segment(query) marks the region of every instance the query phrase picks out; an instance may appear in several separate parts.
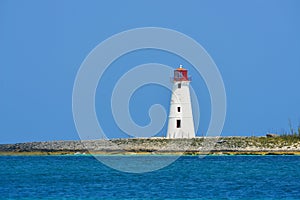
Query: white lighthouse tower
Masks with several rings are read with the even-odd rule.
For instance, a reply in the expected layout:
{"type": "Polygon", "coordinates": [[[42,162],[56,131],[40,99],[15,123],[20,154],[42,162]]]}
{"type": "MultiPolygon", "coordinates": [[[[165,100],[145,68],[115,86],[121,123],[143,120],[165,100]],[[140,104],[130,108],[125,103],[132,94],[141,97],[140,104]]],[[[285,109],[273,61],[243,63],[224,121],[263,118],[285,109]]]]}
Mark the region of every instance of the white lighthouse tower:
{"type": "Polygon", "coordinates": [[[194,138],[195,134],[193,118],[191,102],[189,86],[191,79],[188,75],[188,70],[184,69],[181,64],[180,67],[174,70],[174,77],[172,77],[173,86],[170,106],[170,110],[168,124],[167,138],[194,138]]]}

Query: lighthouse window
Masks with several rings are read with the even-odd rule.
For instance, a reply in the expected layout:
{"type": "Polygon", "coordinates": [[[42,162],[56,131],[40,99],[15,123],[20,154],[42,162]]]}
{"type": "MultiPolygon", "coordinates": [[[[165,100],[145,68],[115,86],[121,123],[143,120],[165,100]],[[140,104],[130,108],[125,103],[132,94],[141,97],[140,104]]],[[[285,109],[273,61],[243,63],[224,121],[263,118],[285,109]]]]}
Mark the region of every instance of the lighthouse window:
{"type": "Polygon", "coordinates": [[[178,86],[178,88],[181,88],[181,83],[179,83],[178,86]]]}
{"type": "Polygon", "coordinates": [[[176,123],[176,128],[181,128],[181,120],[177,120],[176,123]]]}
{"type": "Polygon", "coordinates": [[[181,107],[177,107],[177,111],[180,112],[181,112],[181,107]]]}

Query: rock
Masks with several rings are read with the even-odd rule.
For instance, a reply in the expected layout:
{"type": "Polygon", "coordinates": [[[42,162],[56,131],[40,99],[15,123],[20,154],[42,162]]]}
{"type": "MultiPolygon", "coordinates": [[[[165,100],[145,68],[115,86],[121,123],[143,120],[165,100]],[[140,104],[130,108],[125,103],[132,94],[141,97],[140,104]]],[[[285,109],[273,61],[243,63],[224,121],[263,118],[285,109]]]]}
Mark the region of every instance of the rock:
{"type": "Polygon", "coordinates": [[[278,137],[280,135],[272,133],[268,133],[267,132],[266,137],[278,137]]]}

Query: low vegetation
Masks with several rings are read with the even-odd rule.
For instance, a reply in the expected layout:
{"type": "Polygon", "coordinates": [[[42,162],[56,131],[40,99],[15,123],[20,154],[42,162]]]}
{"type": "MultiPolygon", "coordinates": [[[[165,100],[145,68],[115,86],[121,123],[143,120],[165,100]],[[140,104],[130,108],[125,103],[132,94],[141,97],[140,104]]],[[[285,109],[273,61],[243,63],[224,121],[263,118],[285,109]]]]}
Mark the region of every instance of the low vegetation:
{"type": "Polygon", "coordinates": [[[291,122],[291,120],[289,120],[289,127],[290,131],[288,132],[284,131],[281,135],[280,133],[280,138],[286,141],[291,143],[295,142],[299,142],[300,140],[300,123],[297,128],[297,129],[294,128],[291,122]]]}

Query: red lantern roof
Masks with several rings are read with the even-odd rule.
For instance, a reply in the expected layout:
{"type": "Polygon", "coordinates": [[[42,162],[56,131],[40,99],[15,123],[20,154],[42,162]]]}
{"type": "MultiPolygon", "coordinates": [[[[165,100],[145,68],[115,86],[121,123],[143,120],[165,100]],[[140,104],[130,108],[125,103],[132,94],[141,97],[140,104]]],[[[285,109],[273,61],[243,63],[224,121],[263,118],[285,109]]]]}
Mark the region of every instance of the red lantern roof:
{"type": "Polygon", "coordinates": [[[192,78],[188,77],[188,70],[184,68],[183,69],[181,64],[180,67],[174,70],[174,76],[173,81],[191,81],[191,79],[192,78]]]}

